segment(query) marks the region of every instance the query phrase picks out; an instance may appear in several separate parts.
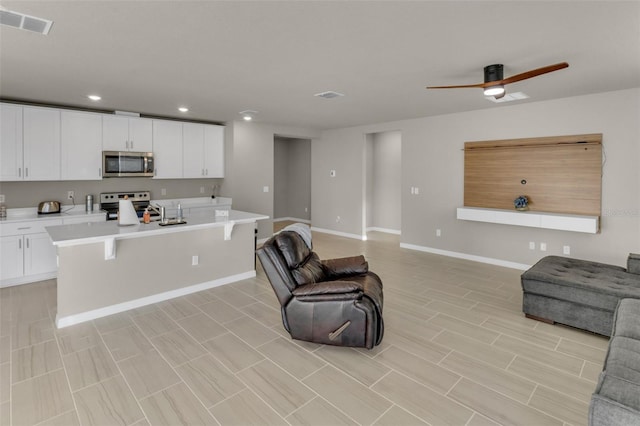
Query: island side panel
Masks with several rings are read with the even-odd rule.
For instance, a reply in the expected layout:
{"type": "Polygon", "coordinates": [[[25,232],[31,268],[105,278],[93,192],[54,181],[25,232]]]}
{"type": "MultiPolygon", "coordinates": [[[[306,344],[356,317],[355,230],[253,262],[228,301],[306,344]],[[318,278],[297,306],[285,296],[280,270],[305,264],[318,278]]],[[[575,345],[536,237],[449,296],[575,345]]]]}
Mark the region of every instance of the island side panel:
{"type": "Polygon", "coordinates": [[[234,225],[230,240],[224,240],[224,227],[217,227],[137,238],[116,240],[116,259],[104,260],[104,243],[92,243],[58,248],[59,263],[57,291],[58,299],[58,320],[168,292],[182,289],[188,292],[188,287],[205,283],[215,287],[215,282],[242,274],[255,273],[254,264],[255,249],[254,240],[255,223],[234,225]],[[198,256],[198,266],[192,266],[192,256],[198,256]]]}

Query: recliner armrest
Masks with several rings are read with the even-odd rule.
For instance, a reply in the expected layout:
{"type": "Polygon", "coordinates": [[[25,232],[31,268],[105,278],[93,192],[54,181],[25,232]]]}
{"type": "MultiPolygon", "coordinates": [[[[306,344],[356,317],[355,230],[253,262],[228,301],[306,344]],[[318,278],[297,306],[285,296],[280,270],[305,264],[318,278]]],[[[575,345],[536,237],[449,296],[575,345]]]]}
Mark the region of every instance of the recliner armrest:
{"type": "Polygon", "coordinates": [[[299,286],[292,291],[292,293],[295,297],[306,296],[311,296],[333,294],[342,294],[362,291],[362,287],[358,283],[350,281],[325,281],[323,282],[311,283],[299,286]]]}
{"type": "Polygon", "coordinates": [[[362,254],[358,256],[348,257],[324,260],[322,262],[323,265],[327,274],[332,277],[337,277],[347,275],[354,275],[363,274],[368,272],[368,263],[362,254]]]}

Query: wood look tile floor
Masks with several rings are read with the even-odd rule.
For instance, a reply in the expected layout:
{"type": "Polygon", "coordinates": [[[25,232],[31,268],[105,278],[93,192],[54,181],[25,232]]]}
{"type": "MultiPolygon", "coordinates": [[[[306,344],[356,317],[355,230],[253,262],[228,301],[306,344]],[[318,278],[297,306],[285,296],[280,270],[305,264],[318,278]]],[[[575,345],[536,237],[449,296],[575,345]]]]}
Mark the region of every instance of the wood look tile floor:
{"type": "Polygon", "coordinates": [[[526,320],[521,311],[520,271],[399,248],[399,237],[373,232],[367,242],[314,233],[314,246],[321,259],[364,254],[373,270],[383,278],[385,334],[382,344],[372,350],[333,347],[291,340],[281,324],[279,305],[260,266],[255,278],[59,330],[53,325],[56,312],[56,280],[0,289],[0,425],[410,425],[587,425],[588,404],[604,359],[609,339],[567,327],[526,320]]]}

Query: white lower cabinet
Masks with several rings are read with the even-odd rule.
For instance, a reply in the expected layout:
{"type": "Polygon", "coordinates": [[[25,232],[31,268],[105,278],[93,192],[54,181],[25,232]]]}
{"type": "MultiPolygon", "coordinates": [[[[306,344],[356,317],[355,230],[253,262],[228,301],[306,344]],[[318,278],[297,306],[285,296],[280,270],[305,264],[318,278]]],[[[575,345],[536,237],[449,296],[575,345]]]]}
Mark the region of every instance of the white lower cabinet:
{"type": "Polygon", "coordinates": [[[31,221],[6,223],[0,224],[0,287],[4,287],[55,278],[57,274],[57,251],[44,227],[52,226],[102,221],[106,221],[106,214],[97,213],[90,215],[79,215],[61,218],[49,219],[40,219],[31,221]]]}
{"type": "Polygon", "coordinates": [[[57,259],[56,248],[52,243],[48,233],[42,233],[32,234],[23,236],[24,256],[24,275],[27,276],[51,273],[57,272],[57,259]]]}
{"type": "Polygon", "coordinates": [[[0,244],[2,256],[0,276],[1,286],[16,284],[34,281],[28,277],[38,275],[40,279],[47,279],[48,274],[55,275],[57,268],[56,250],[49,236],[46,232],[44,233],[0,237],[0,244]]]}
{"type": "Polygon", "coordinates": [[[0,287],[36,281],[55,277],[57,270],[57,254],[48,234],[44,228],[48,226],[62,225],[62,219],[48,219],[36,221],[3,224],[0,228],[1,254],[0,287]]]}
{"type": "Polygon", "coordinates": [[[24,263],[23,246],[23,238],[22,234],[17,236],[12,236],[0,237],[0,282],[2,282],[22,277],[24,274],[23,267],[24,263]]]}

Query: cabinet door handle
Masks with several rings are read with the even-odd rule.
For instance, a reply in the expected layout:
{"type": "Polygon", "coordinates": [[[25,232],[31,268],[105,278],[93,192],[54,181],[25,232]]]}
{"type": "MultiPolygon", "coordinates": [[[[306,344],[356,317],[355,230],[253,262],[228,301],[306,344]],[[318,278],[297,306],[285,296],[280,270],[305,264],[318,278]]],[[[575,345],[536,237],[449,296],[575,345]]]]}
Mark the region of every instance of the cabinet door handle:
{"type": "Polygon", "coordinates": [[[133,151],[134,147],[134,141],[130,141],[130,149],[132,149],[133,151]]]}
{"type": "Polygon", "coordinates": [[[22,177],[22,168],[19,168],[18,171],[18,177],[22,177]]]}
{"type": "Polygon", "coordinates": [[[208,169],[205,169],[205,175],[208,176],[208,169]]]}
{"type": "Polygon", "coordinates": [[[29,249],[29,238],[26,238],[26,248],[29,249]]]}
{"type": "Polygon", "coordinates": [[[27,230],[31,228],[30,226],[28,227],[22,227],[16,228],[19,230],[27,230]]]}
{"type": "Polygon", "coordinates": [[[20,238],[18,241],[18,249],[21,250],[22,248],[22,241],[20,238]]]}

